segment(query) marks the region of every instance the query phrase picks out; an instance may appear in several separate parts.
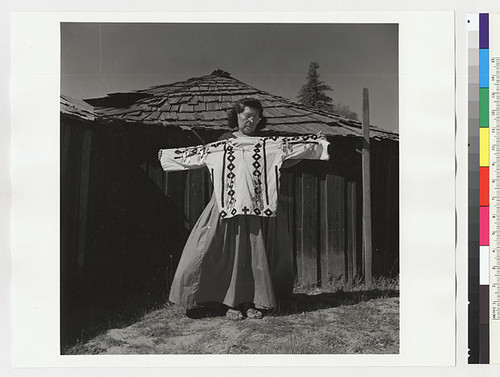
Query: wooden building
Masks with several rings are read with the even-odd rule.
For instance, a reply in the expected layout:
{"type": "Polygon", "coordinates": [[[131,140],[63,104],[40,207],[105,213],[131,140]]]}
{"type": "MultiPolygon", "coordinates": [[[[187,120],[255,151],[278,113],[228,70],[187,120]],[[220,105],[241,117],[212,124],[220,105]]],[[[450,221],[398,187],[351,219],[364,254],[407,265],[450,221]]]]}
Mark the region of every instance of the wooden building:
{"type": "MultiPolygon", "coordinates": [[[[331,161],[304,161],[281,174],[280,204],[288,215],[288,224],[293,240],[293,248],[297,285],[337,284],[362,277],[361,228],[361,160],[362,136],[361,123],[312,109],[278,96],[256,89],[232,77],[228,73],[218,70],[209,75],[129,93],[114,93],[102,98],[79,101],[66,97],[61,98],[61,277],[63,297],[134,290],[149,296],[153,290],[167,291],[186,238],[211,195],[211,186],[207,172],[202,170],[164,173],[157,160],[157,151],[161,148],[195,145],[214,141],[227,130],[226,112],[236,100],[247,97],[258,98],[262,103],[269,122],[263,134],[293,135],[323,132],[331,144],[331,161]]],[[[371,126],[371,170],[373,261],[373,276],[393,276],[399,273],[399,157],[398,135],[371,126]]]]}

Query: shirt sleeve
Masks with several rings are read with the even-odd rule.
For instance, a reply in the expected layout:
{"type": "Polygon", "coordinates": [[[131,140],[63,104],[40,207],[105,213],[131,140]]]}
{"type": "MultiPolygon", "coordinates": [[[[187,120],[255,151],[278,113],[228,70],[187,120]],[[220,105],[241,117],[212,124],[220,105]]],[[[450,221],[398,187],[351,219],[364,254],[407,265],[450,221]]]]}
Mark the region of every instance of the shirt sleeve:
{"type": "Polygon", "coordinates": [[[310,137],[306,136],[293,138],[283,138],[283,144],[284,160],[293,159],[302,159],[325,160],[325,161],[329,160],[328,146],[330,143],[323,137],[314,135],[310,137]]]}
{"type": "Polygon", "coordinates": [[[206,166],[206,157],[208,153],[208,147],[201,145],[198,146],[183,148],[163,149],[159,150],[158,158],[164,171],[177,171],[184,170],[201,168],[206,166]]]}

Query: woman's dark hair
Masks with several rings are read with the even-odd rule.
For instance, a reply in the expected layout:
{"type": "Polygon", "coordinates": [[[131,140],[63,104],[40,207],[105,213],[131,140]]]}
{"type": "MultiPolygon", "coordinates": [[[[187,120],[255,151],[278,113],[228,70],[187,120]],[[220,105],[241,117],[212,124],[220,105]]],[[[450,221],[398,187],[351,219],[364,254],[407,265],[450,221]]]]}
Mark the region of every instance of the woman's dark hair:
{"type": "Polygon", "coordinates": [[[232,107],[228,112],[228,124],[230,128],[238,128],[238,122],[237,115],[243,112],[246,107],[259,110],[259,117],[261,118],[255,129],[257,131],[261,130],[266,127],[267,123],[267,118],[263,114],[263,108],[261,103],[259,100],[251,98],[244,98],[234,103],[232,107]]]}

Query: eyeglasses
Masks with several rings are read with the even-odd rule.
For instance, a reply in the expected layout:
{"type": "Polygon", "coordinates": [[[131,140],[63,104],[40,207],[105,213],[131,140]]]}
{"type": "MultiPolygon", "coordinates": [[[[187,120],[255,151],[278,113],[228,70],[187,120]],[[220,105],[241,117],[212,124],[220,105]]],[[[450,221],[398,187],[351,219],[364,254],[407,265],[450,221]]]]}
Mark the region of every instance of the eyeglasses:
{"type": "Polygon", "coordinates": [[[254,116],[248,116],[242,113],[237,114],[239,115],[246,120],[257,123],[261,120],[261,118],[254,116]]]}

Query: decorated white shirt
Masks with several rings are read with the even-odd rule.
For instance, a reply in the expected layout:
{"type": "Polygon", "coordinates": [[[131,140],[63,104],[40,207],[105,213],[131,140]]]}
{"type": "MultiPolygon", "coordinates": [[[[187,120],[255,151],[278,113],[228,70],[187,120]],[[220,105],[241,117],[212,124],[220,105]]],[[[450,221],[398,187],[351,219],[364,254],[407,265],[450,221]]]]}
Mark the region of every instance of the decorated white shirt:
{"type": "Polygon", "coordinates": [[[253,215],[265,217],[271,217],[276,216],[280,175],[280,169],[284,161],[288,159],[305,159],[328,160],[328,142],[322,135],[308,135],[304,136],[284,137],[241,137],[214,142],[209,144],[183,148],[163,149],[159,150],[159,158],[162,168],[166,171],[176,171],[208,167],[221,217],[228,218],[238,215],[253,215]]]}

